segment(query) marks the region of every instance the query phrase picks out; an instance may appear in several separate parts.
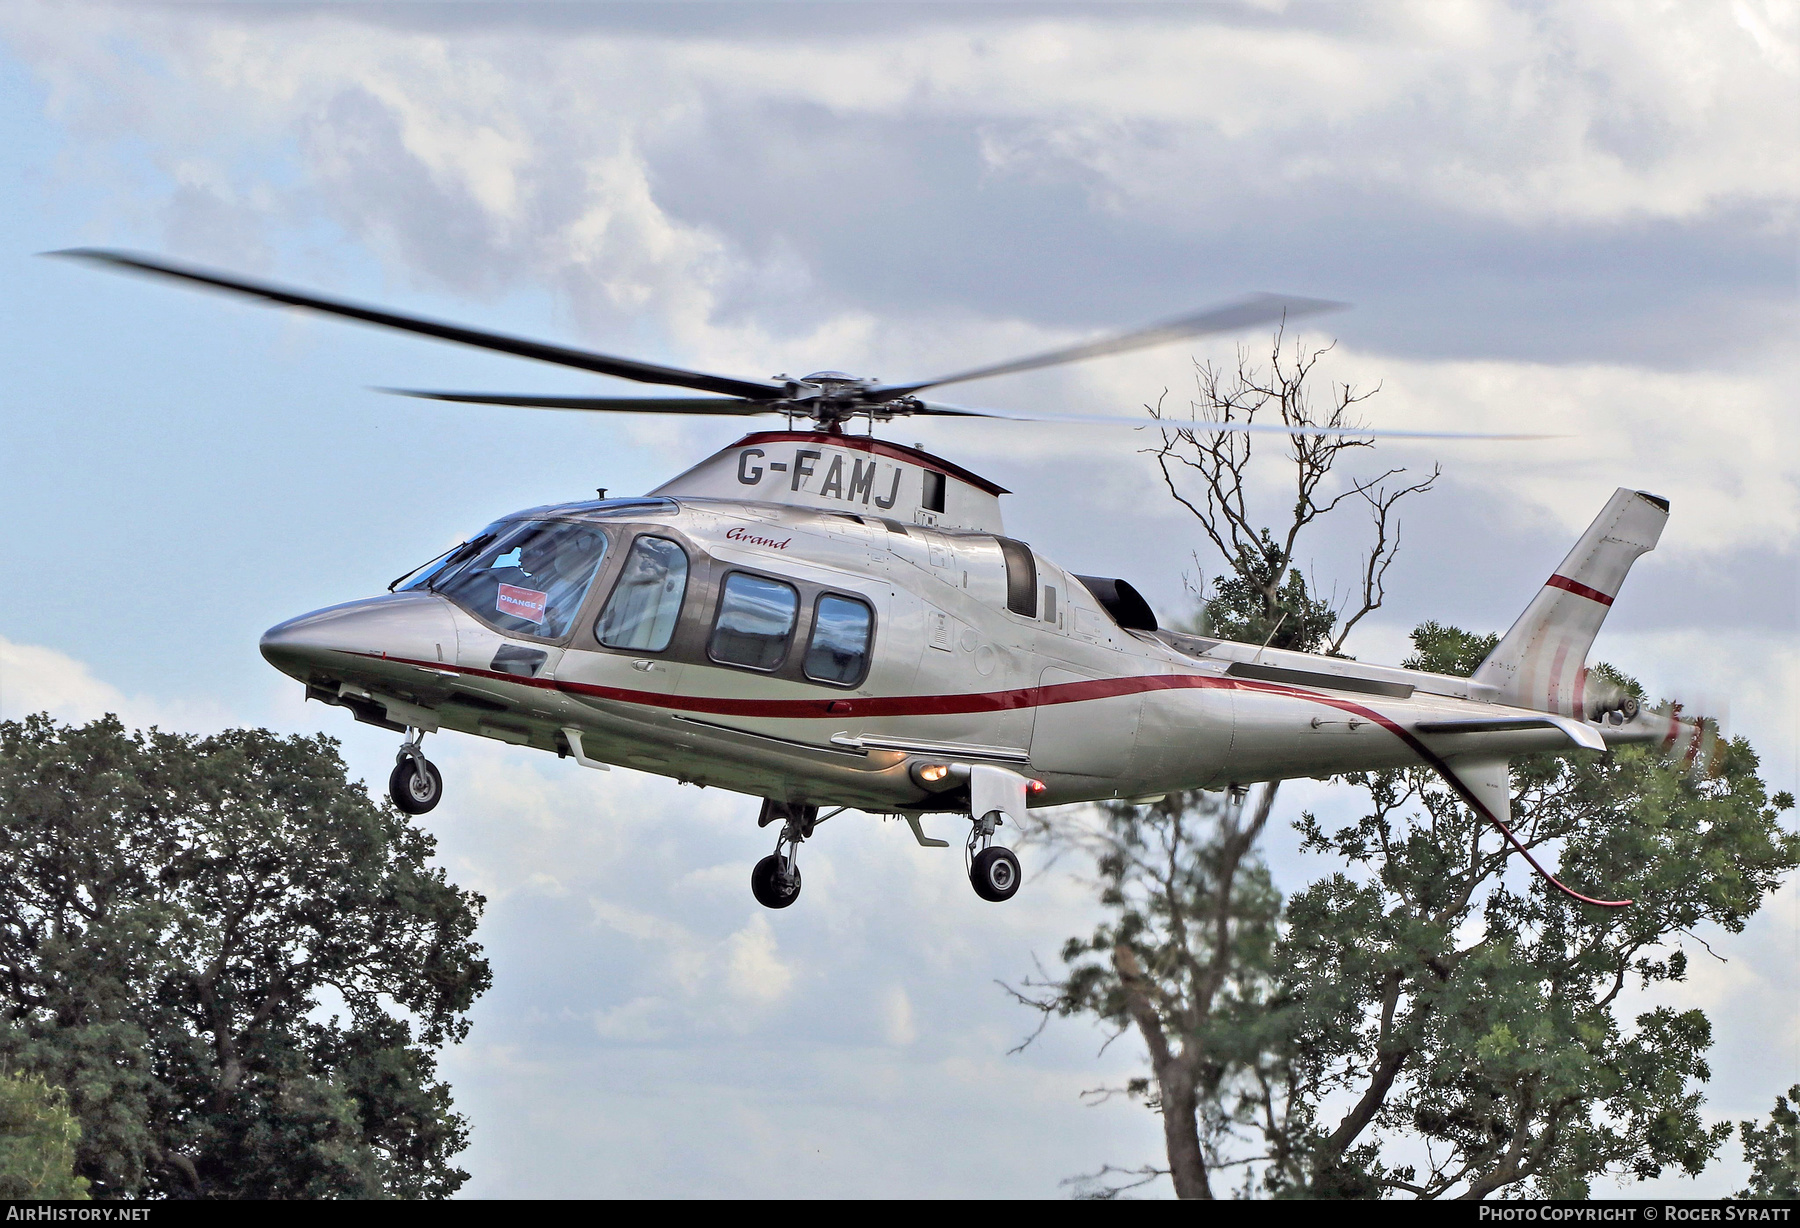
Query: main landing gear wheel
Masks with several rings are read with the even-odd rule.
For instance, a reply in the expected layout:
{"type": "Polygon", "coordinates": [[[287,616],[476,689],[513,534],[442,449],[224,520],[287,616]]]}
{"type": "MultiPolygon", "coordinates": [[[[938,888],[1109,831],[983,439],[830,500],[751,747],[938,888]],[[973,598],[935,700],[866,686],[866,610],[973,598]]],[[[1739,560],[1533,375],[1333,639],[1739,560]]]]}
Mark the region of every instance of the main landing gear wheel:
{"type": "MultiPolygon", "coordinates": [[[[822,821],[817,805],[765,799],[758,821],[758,827],[781,823],[774,852],[757,863],[753,869],[751,880],[753,894],[758,902],[771,909],[787,908],[798,897],[801,887],[801,876],[797,863],[799,845],[812,835],[817,823],[822,821]]],[[[842,811],[841,807],[823,816],[827,818],[842,811]]]]}
{"type": "Polygon", "coordinates": [[[404,759],[397,763],[390,776],[389,791],[391,799],[400,810],[413,815],[420,815],[431,811],[441,800],[443,789],[441,774],[435,765],[420,757],[404,759]]]}
{"type": "Polygon", "coordinates": [[[798,897],[801,887],[801,876],[797,866],[788,857],[772,854],[760,860],[753,869],[751,880],[753,894],[759,903],[771,909],[780,909],[791,905],[798,897]]]}
{"type": "Polygon", "coordinates": [[[970,880],[977,895],[990,902],[1002,902],[1012,898],[1020,886],[1022,874],[1018,859],[1011,850],[1001,846],[990,846],[974,854],[970,870],[970,880]]]}

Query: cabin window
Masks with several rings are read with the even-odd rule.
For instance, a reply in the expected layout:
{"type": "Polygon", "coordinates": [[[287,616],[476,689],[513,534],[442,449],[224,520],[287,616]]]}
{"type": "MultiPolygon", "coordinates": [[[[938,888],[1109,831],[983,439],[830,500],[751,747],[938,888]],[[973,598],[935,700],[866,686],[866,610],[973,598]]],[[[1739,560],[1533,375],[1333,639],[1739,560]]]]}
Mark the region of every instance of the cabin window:
{"type": "Polygon", "coordinates": [[[1035,560],[1030,546],[1012,539],[997,536],[996,540],[1002,549],[1007,575],[1007,609],[1013,613],[1032,618],[1037,617],[1038,599],[1035,560]]]}
{"type": "Polygon", "coordinates": [[[798,594],[792,586],[782,582],[737,571],[726,577],[708,650],[710,658],[719,663],[766,671],[778,668],[786,656],[788,642],[794,628],[798,609],[798,594]]]}
{"type": "Polygon", "coordinates": [[[607,549],[606,535],[593,525],[575,522],[531,521],[514,524],[489,538],[487,544],[457,569],[439,568],[430,587],[504,632],[553,639],[567,634],[607,549]]]}
{"type": "Polygon", "coordinates": [[[805,675],[812,680],[842,685],[856,685],[866,673],[874,613],[864,601],[836,595],[824,595],[818,599],[810,640],[803,665],[805,675]]]}
{"type": "Polygon", "coordinates": [[[679,616],[688,577],[688,559],[679,545],[667,539],[645,535],[635,540],[612,593],[595,624],[595,639],[608,648],[660,652],[667,649],[679,616]]]}
{"type": "Polygon", "coordinates": [[[1050,623],[1057,623],[1057,596],[1055,587],[1046,585],[1043,590],[1042,619],[1050,623]]]}

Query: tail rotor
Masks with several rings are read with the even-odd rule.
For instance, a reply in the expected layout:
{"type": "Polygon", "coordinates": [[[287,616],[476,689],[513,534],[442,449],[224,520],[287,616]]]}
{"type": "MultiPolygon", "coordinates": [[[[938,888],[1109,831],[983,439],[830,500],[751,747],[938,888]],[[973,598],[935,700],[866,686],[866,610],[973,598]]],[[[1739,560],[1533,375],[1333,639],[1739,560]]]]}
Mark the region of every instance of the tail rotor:
{"type": "Polygon", "coordinates": [[[1678,765],[1697,779],[1715,778],[1722,774],[1730,744],[1729,727],[1729,707],[1723,700],[1716,699],[1703,703],[1688,704],[1678,701],[1665,701],[1648,715],[1663,726],[1662,736],[1656,745],[1658,751],[1668,762],[1678,765]]]}

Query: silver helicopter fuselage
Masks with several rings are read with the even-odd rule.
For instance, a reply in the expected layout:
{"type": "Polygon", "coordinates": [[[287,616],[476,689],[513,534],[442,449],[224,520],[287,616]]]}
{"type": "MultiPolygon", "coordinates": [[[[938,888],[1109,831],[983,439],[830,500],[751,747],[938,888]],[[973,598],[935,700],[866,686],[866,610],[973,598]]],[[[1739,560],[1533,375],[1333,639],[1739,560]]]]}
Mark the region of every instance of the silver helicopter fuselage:
{"type": "MultiPolygon", "coordinates": [[[[787,907],[800,891],[796,854],[827,806],[903,814],[923,845],[923,812],[967,813],[970,883],[985,900],[1010,899],[1022,880],[1016,855],[993,842],[999,822],[1028,823],[1027,806],[1132,798],[1271,780],[1425,764],[1531,857],[1508,827],[1512,757],[1653,739],[1695,761],[1710,739],[1705,722],[1647,713],[1614,686],[1591,686],[1585,656],[1634,559],[1655,546],[1668,514],[1667,500],[1621,488],[1472,677],[1468,680],[1166,632],[1124,580],[1074,576],[1003,531],[998,486],[934,455],[843,431],[907,417],[1033,419],[920,399],[934,389],[1295,319],[1343,305],[1260,293],[1130,331],[922,380],[887,383],[831,371],[748,380],[488,332],[133,253],[77,248],[63,257],[699,396],[569,396],[410,390],[426,400],[602,412],[788,417],[816,428],[750,434],[643,498],[553,505],[508,516],[374,598],[305,614],[265,633],[262,653],[319,699],[406,736],[388,786],[396,807],[420,815],[439,803],[444,782],[419,745],[427,733],[448,729],[569,756],[585,767],[624,765],[763,797],[759,823],[781,822],[775,851],[752,870],[753,893],[769,908],[787,907]]],[[[1284,421],[1196,421],[1207,432],[1338,435],[1340,426],[1284,421]]],[[[1354,436],[1443,434],[1356,428],[1354,436]]]]}
{"type": "Polygon", "coordinates": [[[780,431],[749,435],[648,496],[538,507],[499,520],[459,556],[414,575],[399,591],[310,613],[272,628],[261,641],[265,657],[319,699],[394,730],[453,731],[782,801],[902,814],[967,808],[966,799],[921,782],[920,764],[998,765],[1034,781],[1031,805],[1042,806],[1404,766],[1431,765],[1496,819],[1505,819],[1505,761],[1517,756],[1673,736],[1659,717],[1607,710],[1583,691],[1585,650],[1631,560],[1654,545],[1667,504],[1620,490],[1587,537],[1600,544],[1553,576],[1541,626],[1515,626],[1512,655],[1472,680],[1162,631],[1128,584],[1077,577],[1002,531],[997,486],[925,452],[863,437],[780,431]],[[595,556],[586,581],[554,590],[515,549],[493,583],[468,578],[482,543],[550,524],[595,556]],[[685,571],[646,589],[646,557],[685,571]],[[631,585],[644,589],[635,624],[618,613],[631,585]],[[665,603],[661,624],[642,612],[653,599],[665,603]]]}

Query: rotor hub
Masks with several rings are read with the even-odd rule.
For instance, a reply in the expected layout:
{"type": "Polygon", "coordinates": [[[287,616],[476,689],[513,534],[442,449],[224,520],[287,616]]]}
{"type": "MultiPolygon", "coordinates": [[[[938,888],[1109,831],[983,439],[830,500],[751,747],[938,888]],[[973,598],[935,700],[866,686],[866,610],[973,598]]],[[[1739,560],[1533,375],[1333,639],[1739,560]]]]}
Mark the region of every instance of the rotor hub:
{"type": "Polygon", "coordinates": [[[898,402],[873,401],[866,394],[878,385],[878,381],[832,370],[811,373],[799,378],[783,375],[775,377],[784,384],[787,396],[771,405],[780,411],[813,419],[816,429],[836,430],[847,420],[858,415],[866,415],[875,420],[890,420],[897,411],[906,413],[906,407],[898,402]]]}

